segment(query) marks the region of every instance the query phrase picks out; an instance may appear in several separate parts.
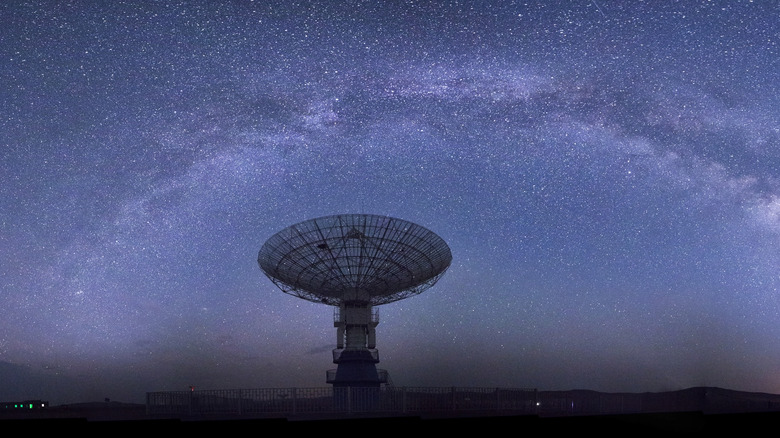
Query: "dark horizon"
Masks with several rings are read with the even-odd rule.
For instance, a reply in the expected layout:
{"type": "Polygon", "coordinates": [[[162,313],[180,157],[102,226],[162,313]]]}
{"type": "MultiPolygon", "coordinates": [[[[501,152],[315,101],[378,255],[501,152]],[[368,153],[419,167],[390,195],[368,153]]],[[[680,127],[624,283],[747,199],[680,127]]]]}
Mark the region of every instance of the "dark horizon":
{"type": "MultiPolygon", "coordinates": [[[[713,413],[762,412],[780,411],[780,394],[757,391],[744,391],[732,388],[696,386],[667,391],[619,392],[608,392],[585,388],[575,388],[554,390],[539,388],[485,387],[466,387],[451,386],[447,387],[387,387],[386,389],[401,391],[414,390],[427,392],[434,390],[443,393],[450,391],[466,392],[471,391],[523,391],[537,394],[540,400],[558,400],[569,399],[576,400],[597,399],[602,396],[615,397],[608,403],[601,403],[598,407],[589,401],[586,406],[590,411],[571,411],[558,407],[552,409],[547,406],[543,409],[530,409],[524,414],[543,415],[605,415],[625,413],[640,413],[673,412],[689,410],[713,413]],[[643,410],[628,402],[628,407],[622,407],[623,401],[614,402],[624,396],[632,397],[636,400],[648,396],[657,396],[651,408],[643,410]],[[672,395],[685,393],[691,394],[688,399],[681,400],[672,395]],[[663,404],[664,400],[672,403],[663,404]],[[611,405],[622,405],[619,408],[611,405]]],[[[28,396],[14,399],[0,400],[1,404],[42,402],[44,410],[52,410],[60,408],[80,406],[84,409],[113,406],[120,408],[132,405],[141,406],[146,405],[146,401],[117,400],[106,398],[102,400],[92,399],[59,404],[51,404],[48,399],[28,396]]],[[[149,394],[190,393],[196,396],[204,394],[221,394],[257,390],[263,391],[316,390],[326,393],[331,390],[332,384],[308,388],[281,387],[267,388],[190,388],[166,391],[143,391],[144,400],[149,394]]],[[[6,406],[5,412],[29,410],[33,408],[10,409],[6,406]]],[[[35,406],[37,411],[42,406],[35,406]]]]}
{"type": "Polygon", "coordinates": [[[402,402],[383,395],[381,404],[370,403],[361,409],[359,400],[369,400],[358,394],[363,390],[375,391],[375,388],[355,388],[354,406],[345,410],[327,400],[334,402],[335,393],[314,404],[308,393],[300,402],[284,398],[289,410],[280,409],[280,398],[266,392],[261,400],[243,390],[242,403],[226,402],[232,395],[225,391],[189,393],[191,401],[158,398],[163,394],[154,394],[150,405],[134,405],[109,401],[58,406],[36,410],[0,411],[0,420],[9,425],[16,421],[45,426],[86,430],[93,427],[142,431],[183,430],[190,426],[202,431],[209,427],[217,428],[224,433],[234,426],[246,426],[320,430],[335,426],[352,427],[361,426],[380,427],[387,432],[392,428],[423,430],[459,427],[484,428],[507,427],[527,431],[552,432],[557,431],[642,432],[734,432],[763,431],[776,422],[780,413],[780,395],[741,392],[720,388],[699,387],[664,393],[603,393],[587,390],[529,392],[518,398],[515,390],[480,391],[474,388],[441,388],[436,399],[431,398],[430,388],[401,390],[402,402]],[[336,410],[321,410],[328,405],[336,410]]]}

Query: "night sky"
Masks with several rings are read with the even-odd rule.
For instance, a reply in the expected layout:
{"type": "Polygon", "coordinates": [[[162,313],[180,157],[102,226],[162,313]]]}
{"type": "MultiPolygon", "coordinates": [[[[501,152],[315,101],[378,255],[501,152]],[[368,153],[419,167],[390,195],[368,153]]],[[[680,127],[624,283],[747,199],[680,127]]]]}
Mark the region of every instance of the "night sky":
{"type": "Polygon", "coordinates": [[[440,281],[423,294],[378,307],[377,348],[395,386],[523,387],[543,390],[664,391],[703,385],[780,394],[780,3],[773,1],[301,1],[4,1],[0,10],[0,399],[39,398],[55,403],[102,400],[143,402],[147,391],[282,387],[324,387],[336,340],[332,308],[283,294],[259,269],[256,256],[264,241],[281,229],[307,219],[341,213],[368,213],[392,216],[420,224],[442,237],[452,249],[453,263],[440,281]]]}

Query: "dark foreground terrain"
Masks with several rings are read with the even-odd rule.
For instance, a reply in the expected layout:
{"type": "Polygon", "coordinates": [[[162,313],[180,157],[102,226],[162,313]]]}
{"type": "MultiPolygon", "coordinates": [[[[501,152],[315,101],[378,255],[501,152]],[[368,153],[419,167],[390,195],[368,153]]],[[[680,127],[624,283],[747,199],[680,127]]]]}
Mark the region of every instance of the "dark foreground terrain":
{"type": "Polygon", "coordinates": [[[716,432],[721,433],[762,433],[780,424],[780,395],[734,391],[717,388],[692,388],[684,390],[660,393],[626,394],[602,393],[591,391],[539,391],[539,411],[532,413],[471,412],[467,415],[442,412],[421,415],[371,414],[343,414],[339,417],[326,416],[314,417],[293,416],[285,417],[248,418],[239,416],[200,418],[150,418],[144,405],[112,402],[72,404],[30,411],[0,412],[0,424],[8,430],[18,430],[62,433],[67,431],[126,432],[191,432],[246,433],[248,427],[260,433],[272,431],[311,432],[361,430],[368,433],[406,431],[441,433],[452,431],[521,433],[582,432],[643,434],[716,432]]]}
{"type": "Polygon", "coordinates": [[[629,433],[633,436],[663,433],[743,433],[764,433],[780,423],[780,413],[704,414],[700,412],[682,413],[650,414],[633,414],[555,417],[523,416],[492,416],[461,418],[439,418],[405,417],[302,420],[274,419],[189,420],[173,419],[104,420],[100,421],[76,418],[7,419],[0,422],[8,430],[23,430],[27,432],[61,433],[65,432],[136,433],[210,433],[245,433],[250,430],[258,433],[295,432],[362,431],[374,433],[381,431],[387,433],[410,431],[417,433],[444,433],[464,431],[470,433],[482,431],[493,433],[500,431],[513,434],[571,432],[580,436],[584,433],[629,433]]]}

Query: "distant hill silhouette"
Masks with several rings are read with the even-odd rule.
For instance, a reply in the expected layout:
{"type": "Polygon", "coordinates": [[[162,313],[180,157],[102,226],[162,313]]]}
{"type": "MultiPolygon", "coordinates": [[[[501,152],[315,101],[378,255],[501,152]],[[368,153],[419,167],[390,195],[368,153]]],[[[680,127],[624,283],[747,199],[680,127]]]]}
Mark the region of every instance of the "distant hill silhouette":
{"type": "Polygon", "coordinates": [[[553,391],[539,391],[540,404],[538,412],[540,416],[596,415],[636,413],[685,412],[701,412],[705,414],[712,414],[780,411],[780,395],[765,393],[739,391],[713,387],[695,387],[676,391],[635,393],[610,393],[587,390],[553,391]]]}
{"type": "Polygon", "coordinates": [[[470,413],[467,418],[449,414],[414,416],[383,414],[372,417],[364,415],[356,416],[343,415],[331,418],[321,416],[309,419],[277,417],[253,418],[240,417],[199,419],[149,418],[144,405],[111,401],[78,403],[54,406],[43,410],[6,412],[0,414],[2,422],[40,420],[54,426],[71,427],[87,427],[94,424],[103,427],[117,426],[117,430],[160,430],[165,428],[196,427],[200,432],[213,425],[223,431],[232,426],[287,426],[301,430],[317,430],[346,422],[354,426],[358,423],[391,429],[395,427],[414,427],[418,430],[437,430],[441,427],[475,426],[492,428],[502,424],[522,430],[557,431],[570,428],[580,431],[591,429],[602,431],[680,431],[691,432],[732,430],[741,432],[761,430],[780,421],[780,395],[767,393],[739,391],[713,387],[696,387],[676,391],[635,393],[611,393],[588,390],[538,391],[539,409],[535,414],[489,413],[470,413]]]}

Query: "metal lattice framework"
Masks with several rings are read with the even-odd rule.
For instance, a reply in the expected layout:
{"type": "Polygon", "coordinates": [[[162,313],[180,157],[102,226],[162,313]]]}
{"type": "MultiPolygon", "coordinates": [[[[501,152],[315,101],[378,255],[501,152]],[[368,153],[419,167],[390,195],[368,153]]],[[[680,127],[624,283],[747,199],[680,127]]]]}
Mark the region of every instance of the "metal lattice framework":
{"type": "Polygon", "coordinates": [[[385,216],[361,214],[347,214],[322,217],[305,221],[286,228],[269,238],[259,252],[258,263],[266,275],[284,292],[311,301],[336,306],[350,302],[371,305],[385,304],[419,294],[435,284],[450,265],[452,258],[450,249],[441,238],[426,228],[407,221],[385,216]]]}

